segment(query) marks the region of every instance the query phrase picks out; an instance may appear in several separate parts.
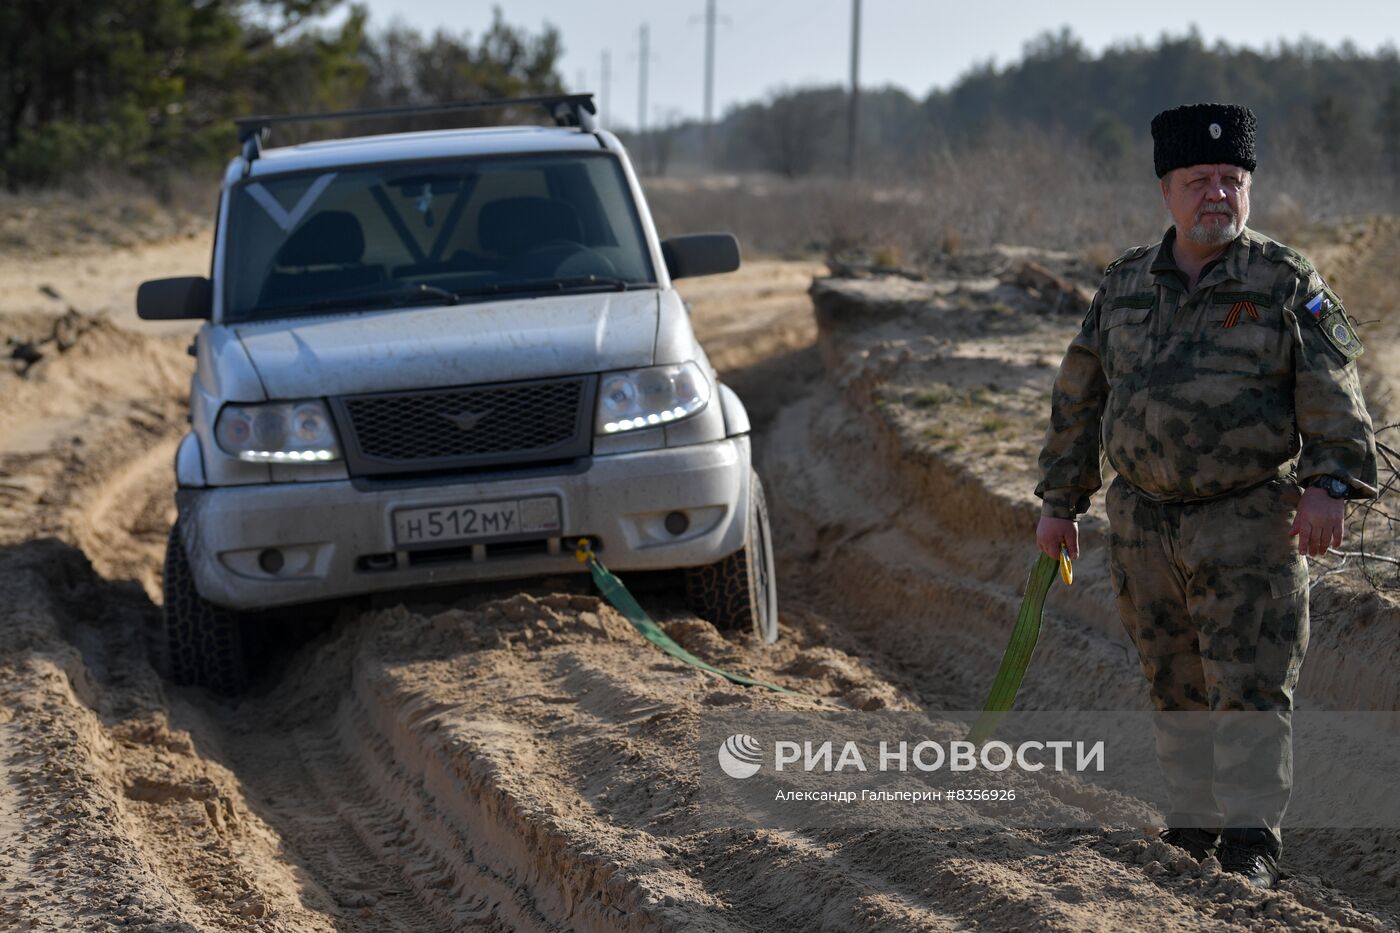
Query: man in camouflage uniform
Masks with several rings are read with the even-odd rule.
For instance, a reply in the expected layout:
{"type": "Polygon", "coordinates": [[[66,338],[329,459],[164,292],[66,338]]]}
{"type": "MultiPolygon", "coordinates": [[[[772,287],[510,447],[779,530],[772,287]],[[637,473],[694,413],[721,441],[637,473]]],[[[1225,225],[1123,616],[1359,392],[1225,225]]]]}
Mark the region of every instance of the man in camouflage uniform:
{"type": "Polygon", "coordinates": [[[1254,161],[1254,115],[1244,107],[1203,103],[1167,111],[1153,119],[1154,162],[1173,225],[1158,244],[1130,250],[1111,264],[1061,365],[1052,396],[1052,415],[1040,461],[1043,508],[1036,540],[1042,551],[1056,557],[1062,544],[1077,557],[1077,518],[1101,484],[1101,451],[1118,474],[1106,494],[1112,579],[1121,618],[1136,647],[1158,716],[1157,751],[1170,795],[1166,840],[1269,887],[1277,881],[1281,819],[1291,790],[1291,701],[1308,641],[1308,572],[1304,558],[1341,544],[1344,500],[1377,495],[1373,429],[1362,398],[1355,360],[1363,348],[1340,301],[1301,254],[1245,227],[1254,161]],[[1211,716],[1172,716],[1171,711],[1211,711],[1211,716]]]}

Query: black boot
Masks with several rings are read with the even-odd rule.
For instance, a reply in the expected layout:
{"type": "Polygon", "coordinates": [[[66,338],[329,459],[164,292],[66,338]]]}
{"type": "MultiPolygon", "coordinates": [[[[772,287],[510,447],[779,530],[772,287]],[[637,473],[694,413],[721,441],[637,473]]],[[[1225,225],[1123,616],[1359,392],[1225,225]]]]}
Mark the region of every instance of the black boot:
{"type": "Polygon", "coordinates": [[[1281,843],[1271,831],[1264,829],[1251,828],[1247,829],[1226,829],[1223,833],[1217,856],[1224,870],[1244,876],[1251,884],[1270,889],[1276,886],[1280,875],[1278,860],[1281,854],[1281,843]]]}
{"type": "Polygon", "coordinates": [[[1165,843],[1185,850],[1199,862],[1212,855],[1216,854],[1219,834],[1217,830],[1192,827],[1170,828],[1159,834],[1159,838],[1165,843]]]}

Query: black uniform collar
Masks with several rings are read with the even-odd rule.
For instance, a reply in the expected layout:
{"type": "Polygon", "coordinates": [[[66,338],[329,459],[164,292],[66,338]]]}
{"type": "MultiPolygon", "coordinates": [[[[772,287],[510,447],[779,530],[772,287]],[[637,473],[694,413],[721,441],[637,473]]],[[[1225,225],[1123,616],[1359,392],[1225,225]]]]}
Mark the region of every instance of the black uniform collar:
{"type": "MultiPolygon", "coordinates": [[[[1203,268],[1197,281],[1197,288],[1227,280],[1244,282],[1249,248],[1243,230],[1228,246],[1223,253],[1203,268]],[[1223,270],[1223,274],[1214,274],[1218,270],[1223,270]]],[[[1150,273],[1176,283],[1180,291],[1187,292],[1188,277],[1175,261],[1172,250],[1177,234],[1174,224],[1165,233],[1150,267],[1150,273]]]]}

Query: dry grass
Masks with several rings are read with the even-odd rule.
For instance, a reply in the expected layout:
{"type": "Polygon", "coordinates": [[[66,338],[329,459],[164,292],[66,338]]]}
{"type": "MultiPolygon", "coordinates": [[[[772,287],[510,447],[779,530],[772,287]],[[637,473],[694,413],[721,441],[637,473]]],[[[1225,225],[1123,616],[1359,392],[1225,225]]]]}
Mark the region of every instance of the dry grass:
{"type": "Polygon", "coordinates": [[[981,469],[993,468],[1011,470],[1022,467],[1026,452],[1026,438],[1038,437],[1044,413],[1043,393],[1029,388],[1008,389],[994,384],[968,386],[936,381],[920,381],[914,384],[888,384],[877,392],[877,404],[883,416],[916,446],[925,446],[942,455],[981,469]]]}
{"type": "MultiPolygon", "coordinates": [[[[1052,135],[1003,131],[984,138],[976,148],[930,150],[920,167],[900,176],[858,181],[814,176],[791,181],[765,176],[645,179],[643,183],[663,234],[724,229],[737,234],[747,251],[784,257],[823,256],[844,261],[917,269],[937,265],[937,259],[1002,243],[1080,251],[1100,269],[1129,246],[1155,241],[1168,224],[1147,151],[1134,152],[1124,163],[1105,165],[1079,143],[1052,135]]],[[[1256,174],[1250,226],[1286,242],[1298,241],[1309,229],[1400,208],[1400,193],[1391,179],[1358,175],[1307,173],[1294,166],[1266,162],[1256,174]]]]}
{"type": "Polygon", "coordinates": [[[59,187],[19,192],[0,191],[0,250],[11,256],[54,256],[136,246],[201,232],[211,225],[216,202],[217,178],[209,182],[186,178],[171,179],[156,187],[124,176],[92,174],[59,187]]]}

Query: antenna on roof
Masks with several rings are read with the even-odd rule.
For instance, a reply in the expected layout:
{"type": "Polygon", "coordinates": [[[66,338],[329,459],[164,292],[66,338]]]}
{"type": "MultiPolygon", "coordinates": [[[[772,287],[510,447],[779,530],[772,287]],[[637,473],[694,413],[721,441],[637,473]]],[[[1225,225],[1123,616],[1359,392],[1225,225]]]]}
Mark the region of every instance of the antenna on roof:
{"type": "Polygon", "coordinates": [[[249,163],[257,159],[273,125],[289,123],[355,120],[428,114],[442,114],[489,108],[501,108],[520,105],[535,104],[542,106],[559,126],[577,127],[583,132],[593,133],[597,131],[596,108],[592,93],[580,93],[475,101],[458,101],[441,104],[314,113],[251,116],[235,120],[244,159],[249,163]]]}

